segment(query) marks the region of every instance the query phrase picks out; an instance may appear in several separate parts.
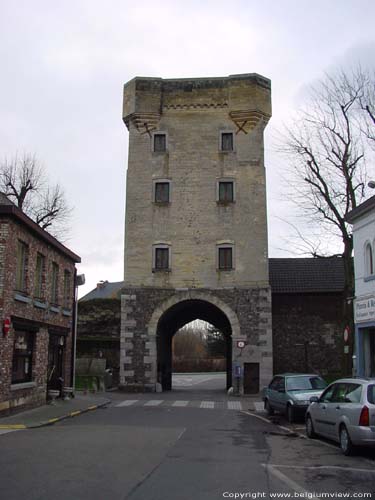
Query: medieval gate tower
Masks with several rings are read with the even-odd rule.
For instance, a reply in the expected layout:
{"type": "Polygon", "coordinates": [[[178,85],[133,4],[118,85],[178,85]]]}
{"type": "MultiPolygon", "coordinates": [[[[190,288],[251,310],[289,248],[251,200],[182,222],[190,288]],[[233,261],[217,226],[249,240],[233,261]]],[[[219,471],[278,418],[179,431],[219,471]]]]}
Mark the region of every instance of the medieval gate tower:
{"type": "Polygon", "coordinates": [[[129,131],[129,154],[127,176],[125,251],[125,285],[122,291],[121,353],[120,382],[123,389],[131,391],[171,390],[172,359],[171,354],[172,337],[178,329],[194,319],[202,319],[216,326],[225,336],[227,343],[227,387],[232,384],[232,372],[236,379],[233,383],[241,392],[254,393],[267,383],[272,373],[271,297],[268,276],[266,201],[263,131],[271,115],[271,85],[269,80],[257,74],[243,74],[220,78],[167,79],[138,77],[125,84],[124,91],[123,119],[129,131]]]}

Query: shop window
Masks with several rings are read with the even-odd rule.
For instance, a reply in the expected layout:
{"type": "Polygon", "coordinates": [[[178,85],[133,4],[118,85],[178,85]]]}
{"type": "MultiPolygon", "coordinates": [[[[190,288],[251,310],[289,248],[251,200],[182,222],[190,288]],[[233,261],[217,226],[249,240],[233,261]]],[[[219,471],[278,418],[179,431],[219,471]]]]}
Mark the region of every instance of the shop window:
{"type": "Polygon", "coordinates": [[[34,333],[25,331],[15,331],[14,349],[13,353],[12,376],[12,384],[28,382],[32,381],[32,364],[34,344],[34,333]]]}

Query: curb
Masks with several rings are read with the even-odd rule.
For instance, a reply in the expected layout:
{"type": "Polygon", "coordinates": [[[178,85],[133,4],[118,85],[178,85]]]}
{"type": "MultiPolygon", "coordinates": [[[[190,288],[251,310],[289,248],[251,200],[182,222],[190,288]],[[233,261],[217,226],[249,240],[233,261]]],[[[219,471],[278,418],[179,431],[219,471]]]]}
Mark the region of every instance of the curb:
{"type": "Polygon", "coordinates": [[[31,429],[44,427],[53,425],[56,423],[66,419],[75,417],[88,412],[97,410],[99,408],[105,407],[109,405],[112,401],[108,400],[104,402],[96,405],[93,405],[83,409],[73,411],[67,414],[34,424],[29,425],[25,424],[0,424],[0,430],[6,429],[10,430],[31,429]]]}

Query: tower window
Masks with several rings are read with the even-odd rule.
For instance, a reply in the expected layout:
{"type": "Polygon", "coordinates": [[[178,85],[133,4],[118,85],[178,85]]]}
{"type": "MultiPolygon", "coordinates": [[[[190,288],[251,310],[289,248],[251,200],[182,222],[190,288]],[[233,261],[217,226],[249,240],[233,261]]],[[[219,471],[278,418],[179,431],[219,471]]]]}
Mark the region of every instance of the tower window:
{"type": "Polygon", "coordinates": [[[227,203],[234,202],[234,182],[232,181],[219,181],[218,186],[218,197],[217,201],[221,202],[222,203],[227,203]]]}
{"type": "Polygon", "coordinates": [[[164,244],[160,244],[158,245],[154,245],[153,250],[153,271],[170,271],[171,253],[171,249],[170,245],[164,244]]]}
{"type": "Polygon", "coordinates": [[[165,133],[155,133],[153,136],[153,151],[156,152],[164,152],[167,150],[167,146],[166,135],[165,133]]]}
{"type": "Polygon", "coordinates": [[[233,246],[231,245],[223,245],[218,247],[218,269],[221,270],[231,270],[234,268],[233,261],[233,246]]]}
{"type": "Polygon", "coordinates": [[[154,184],[154,202],[157,203],[169,203],[170,199],[170,182],[168,181],[156,181],[154,184]]]}
{"type": "Polygon", "coordinates": [[[234,149],[234,148],[233,132],[221,132],[220,145],[220,146],[221,151],[226,151],[226,152],[235,150],[234,149]]]}

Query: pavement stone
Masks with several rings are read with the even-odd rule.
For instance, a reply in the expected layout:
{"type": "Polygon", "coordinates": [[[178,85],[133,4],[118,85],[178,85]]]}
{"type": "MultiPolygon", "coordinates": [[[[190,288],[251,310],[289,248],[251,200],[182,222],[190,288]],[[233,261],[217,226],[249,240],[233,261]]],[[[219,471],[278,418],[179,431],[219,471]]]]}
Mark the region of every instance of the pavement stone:
{"type": "Polygon", "coordinates": [[[16,414],[4,417],[0,417],[0,430],[9,429],[27,429],[41,427],[54,424],[59,421],[69,418],[75,417],[83,413],[96,410],[97,409],[106,406],[112,401],[103,395],[86,395],[76,394],[75,397],[68,400],[58,400],[53,404],[47,404],[37,408],[20,412],[16,414]]]}

